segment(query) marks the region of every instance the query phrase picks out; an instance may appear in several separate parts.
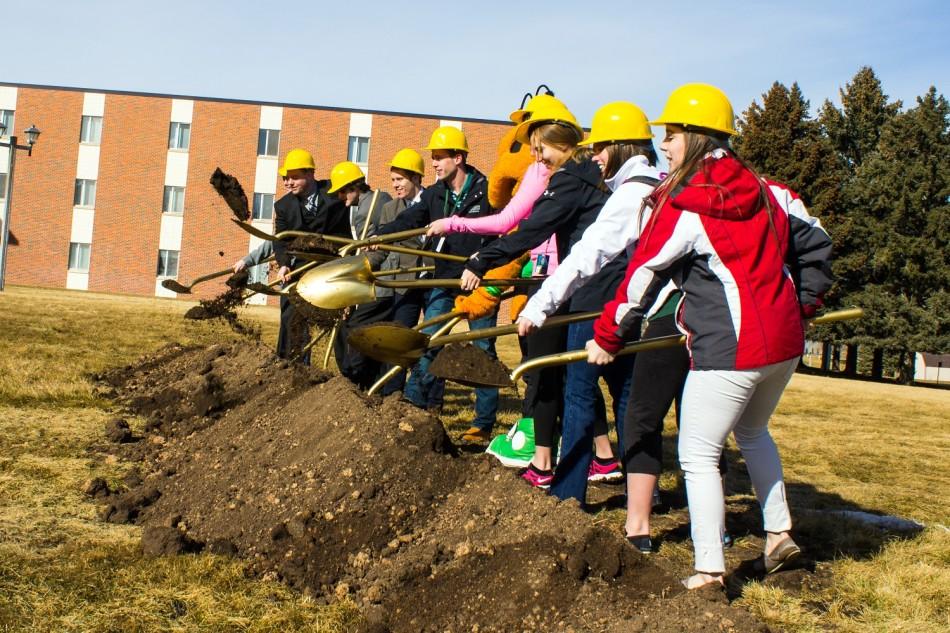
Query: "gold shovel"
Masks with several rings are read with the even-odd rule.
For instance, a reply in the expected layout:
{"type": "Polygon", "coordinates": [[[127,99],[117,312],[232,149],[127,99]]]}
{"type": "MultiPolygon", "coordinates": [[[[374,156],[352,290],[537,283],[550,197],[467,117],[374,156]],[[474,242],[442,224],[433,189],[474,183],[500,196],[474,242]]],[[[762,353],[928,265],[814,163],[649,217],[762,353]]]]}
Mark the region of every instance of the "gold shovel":
{"type": "MultiPolygon", "coordinates": [[[[421,358],[428,348],[517,333],[518,329],[517,324],[513,324],[436,337],[427,335],[420,331],[421,327],[410,329],[394,324],[380,324],[367,326],[355,330],[348,339],[348,343],[366,356],[382,361],[398,365],[410,365],[421,358]]],[[[544,329],[597,318],[601,312],[586,312],[560,316],[549,319],[542,325],[544,329]]],[[[419,325],[425,327],[428,323],[419,325]]]]}
{"type": "MultiPolygon", "coordinates": [[[[588,352],[584,349],[538,357],[516,367],[511,374],[512,381],[516,381],[521,375],[530,370],[582,361],[588,359],[588,352]]],[[[615,356],[626,355],[649,350],[674,347],[685,343],[686,337],[682,335],[672,335],[642,340],[625,346],[615,356]]],[[[861,318],[865,312],[860,308],[851,308],[827,313],[812,320],[812,324],[818,325],[861,318]]]]}
{"type": "MultiPolygon", "coordinates": [[[[400,281],[378,280],[378,275],[372,271],[368,257],[361,255],[342,258],[326,263],[308,272],[297,282],[296,293],[312,304],[323,309],[337,309],[370,302],[376,299],[376,288],[447,288],[458,287],[459,279],[423,279],[400,281]]],[[[522,286],[540,283],[541,278],[519,279],[482,279],[482,285],[501,286],[522,286]]]]}
{"type": "Polygon", "coordinates": [[[468,257],[398,246],[388,243],[406,239],[424,234],[427,230],[426,228],[416,229],[358,240],[336,236],[304,231],[289,230],[271,234],[261,230],[248,223],[231,218],[233,222],[250,234],[267,241],[277,241],[289,237],[305,237],[318,238],[327,242],[345,245],[347,250],[374,245],[380,249],[404,254],[417,255],[450,261],[461,262],[467,261],[468,257]]]}
{"type": "MultiPolygon", "coordinates": [[[[166,279],[162,281],[161,286],[167,289],[180,294],[190,294],[193,287],[203,282],[230,274],[235,274],[233,267],[207,274],[196,278],[187,285],[183,285],[178,281],[174,279],[166,279]]],[[[268,257],[260,263],[270,262],[274,257],[268,257]]]]}

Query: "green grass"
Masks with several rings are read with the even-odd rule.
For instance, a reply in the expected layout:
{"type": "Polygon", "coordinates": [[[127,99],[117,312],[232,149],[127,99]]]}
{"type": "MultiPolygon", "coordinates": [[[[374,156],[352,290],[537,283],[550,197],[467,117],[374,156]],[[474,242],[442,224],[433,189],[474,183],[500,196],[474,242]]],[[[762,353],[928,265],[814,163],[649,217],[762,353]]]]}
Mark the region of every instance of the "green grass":
{"type": "MultiPolygon", "coordinates": [[[[128,466],[86,452],[90,443],[101,440],[104,424],[114,415],[108,402],[96,397],[88,375],[128,363],[168,343],[205,344],[235,337],[224,324],[182,320],[188,302],[13,287],[0,294],[0,592],[0,631],[343,631],[351,628],[358,616],[351,602],[322,608],[271,579],[246,579],[242,563],[205,554],[153,559],[143,557],[138,549],[139,528],[101,523],[96,517],[97,507],[81,494],[85,482],[94,476],[119,481],[128,466]]],[[[950,502],[950,392],[797,374],[785,394],[771,426],[783,457],[792,507],[800,528],[812,537],[804,546],[820,553],[820,571],[831,580],[797,593],[753,582],[739,600],[777,631],[933,631],[950,629],[950,534],[946,527],[950,502]],[[860,509],[912,518],[929,526],[911,539],[888,538],[870,529],[820,513],[821,509],[860,509]]],[[[449,387],[443,419],[451,435],[468,429],[472,414],[470,389],[449,387]]],[[[676,572],[690,568],[692,553],[688,541],[667,542],[656,559],[676,572]]],[[[275,308],[248,308],[244,315],[259,324],[268,345],[276,339],[277,315],[275,308]]],[[[499,430],[519,417],[520,402],[511,392],[503,397],[499,430]]],[[[499,356],[512,367],[520,356],[513,338],[499,339],[499,356]]],[[[663,517],[670,524],[685,525],[685,510],[663,517]]],[[[606,511],[604,519],[621,525],[622,510],[606,511]]],[[[676,486],[676,476],[670,472],[661,479],[664,489],[676,486]]],[[[738,490],[745,485],[740,468],[732,476],[738,490]]],[[[747,492],[729,497],[732,503],[748,502],[747,492]]]]}

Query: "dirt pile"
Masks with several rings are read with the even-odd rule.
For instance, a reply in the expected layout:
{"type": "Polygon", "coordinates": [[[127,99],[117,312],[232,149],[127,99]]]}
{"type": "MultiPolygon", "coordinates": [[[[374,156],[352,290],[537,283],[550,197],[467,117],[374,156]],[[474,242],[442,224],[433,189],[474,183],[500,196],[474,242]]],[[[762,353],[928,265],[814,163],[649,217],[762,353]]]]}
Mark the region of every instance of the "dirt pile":
{"type": "Polygon", "coordinates": [[[104,497],[103,518],[143,524],[143,549],[150,554],[207,550],[244,557],[253,573],[277,576],[320,602],[351,598],[365,610],[365,631],[764,631],[747,612],[729,606],[720,593],[686,593],[672,576],[628,546],[621,534],[579,510],[575,503],[562,503],[518,481],[513,471],[483,457],[459,454],[438,420],[395,399],[365,398],[345,379],[274,360],[262,346],[251,344],[195,349],[172,347],[101,378],[108,393],[130,410],[149,417],[147,436],[136,444],[112,444],[109,449],[139,462],[128,491],[104,497]]]}

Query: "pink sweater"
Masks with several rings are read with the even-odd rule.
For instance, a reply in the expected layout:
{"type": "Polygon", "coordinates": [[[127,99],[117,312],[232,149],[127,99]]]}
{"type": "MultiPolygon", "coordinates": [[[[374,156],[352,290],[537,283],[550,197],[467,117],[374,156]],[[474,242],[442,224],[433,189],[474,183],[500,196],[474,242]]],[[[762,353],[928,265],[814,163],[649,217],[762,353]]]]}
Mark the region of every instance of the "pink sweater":
{"type": "MultiPolygon", "coordinates": [[[[472,233],[486,235],[493,234],[502,235],[508,232],[529,215],[535,202],[544,191],[549,181],[550,171],[543,163],[533,162],[525,171],[518,189],[507,206],[496,214],[478,218],[464,218],[457,216],[450,216],[448,231],[454,233],[472,233]]],[[[539,253],[548,255],[547,275],[553,273],[557,265],[557,256],[556,241],[553,236],[531,251],[533,262],[539,253]]]]}

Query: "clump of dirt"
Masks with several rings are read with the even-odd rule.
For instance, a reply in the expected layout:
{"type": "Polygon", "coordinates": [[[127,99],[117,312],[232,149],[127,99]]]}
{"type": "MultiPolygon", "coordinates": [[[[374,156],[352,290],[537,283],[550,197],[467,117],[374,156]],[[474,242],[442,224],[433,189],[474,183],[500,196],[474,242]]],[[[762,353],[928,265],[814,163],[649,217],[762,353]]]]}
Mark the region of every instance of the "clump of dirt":
{"type": "Polygon", "coordinates": [[[510,370],[500,361],[490,356],[482,350],[469,343],[452,343],[444,347],[439,353],[429,367],[429,372],[433,375],[465,385],[477,387],[486,386],[508,387],[513,385],[510,376],[510,370]]]}
{"type": "Polygon", "coordinates": [[[221,195],[237,219],[242,222],[247,220],[250,216],[247,197],[240,182],[233,176],[224,172],[218,166],[215,170],[210,179],[210,183],[218,194],[221,195]]]}
{"type": "Polygon", "coordinates": [[[236,308],[242,304],[245,298],[244,289],[247,279],[245,272],[243,282],[235,281],[241,273],[237,273],[230,278],[227,282],[229,289],[210,299],[199,300],[199,304],[188,309],[184,315],[184,319],[197,320],[204,320],[219,319],[223,320],[237,333],[243,336],[259,339],[260,331],[259,327],[243,323],[239,320],[236,308]]]}
{"type": "Polygon", "coordinates": [[[343,315],[344,311],[341,309],[327,309],[321,308],[310,303],[295,292],[291,292],[288,297],[294,309],[294,317],[303,321],[307,326],[316,328],[320,330],[330,330],[334,325],[343,315]]]}
{"type": "Polygon", "coordinates": [[[288,246],[288,251],[300,252],[326,256],[332,258],[339,257],[337,250],[337,245],[328,241],[317,234],[312,236],[298,236],[291,241],[288,246]]]}
{"type": "Polygon", "coordinates": [[[172,346],[101,378],[104,387],[129,410],[148,416],[150,429],[143,443],[109,446],[139,463],[142,481],[125,493],[110,495],[102,516],[111,521],[123,519],[144,525],[143,548],[152,555],[204,549],[243,557],[253,573],[278,577],[322,604],[349,598],[365,609],[364,631],[506,631],[519,630],[630,631],[765,631],[748,612],[730,606],[720,594],[686,593],[675,578],[628,545],[622,534],[581,511],[575,502],[562,502],[522,483],[512,471],[487,458],[459,453],[437,419],[394,398],[366,398],[347,380],[270,358],[267,349],[252,343],[191,349],[172,346]]]}

